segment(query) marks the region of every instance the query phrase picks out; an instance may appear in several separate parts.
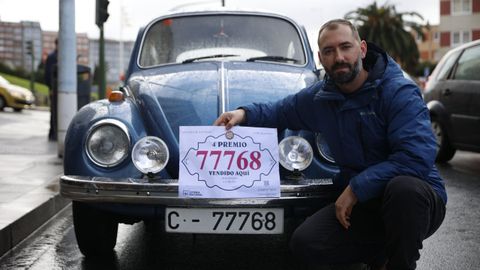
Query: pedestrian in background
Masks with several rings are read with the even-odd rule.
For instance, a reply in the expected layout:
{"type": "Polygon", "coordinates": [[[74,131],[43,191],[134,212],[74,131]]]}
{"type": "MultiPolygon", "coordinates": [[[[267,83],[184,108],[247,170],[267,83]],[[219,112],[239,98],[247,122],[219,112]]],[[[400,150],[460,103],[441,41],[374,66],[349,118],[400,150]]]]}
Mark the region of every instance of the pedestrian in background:
{"type": "Polygon", "coordinates": [[[235,125],[275,127],[281,129],[320,131],[327,141],[341,172],[334,178],[334,184],[343,190],[335,202],[321,209],[305,220],[294,232],[290,244],[293,253],[310,265],[329,265],[366,263],[373,269],[415,269],[423,241],[438,229],[444,218],[447,199],[444,183],[435,167],[436,145],[430,122],[428,110],[424,104],[419,87],[404,77],[398,64],[380,48],[361,39],[355,26],[346,20],[338,19],[327,22],[320,28],[318,40],[320,61],[326,72],[325,79],[275,103],[257,103],[244,106],[239,109],[222,114],[213,124],[224,125],[228,129],[235,125]]]}
{"type": "Polygon", "coordinates": [[[48,137],[48,141],[56,141],[57,139],[57,89],[58,91],[57,82],[57,75],[56,77],[58,58],[58,39],[55,39],[55,49],[47,57],[45,65],[45,71],[44,78],[45,82],[49,89],[50,111],[50,127],[48,137]]]}

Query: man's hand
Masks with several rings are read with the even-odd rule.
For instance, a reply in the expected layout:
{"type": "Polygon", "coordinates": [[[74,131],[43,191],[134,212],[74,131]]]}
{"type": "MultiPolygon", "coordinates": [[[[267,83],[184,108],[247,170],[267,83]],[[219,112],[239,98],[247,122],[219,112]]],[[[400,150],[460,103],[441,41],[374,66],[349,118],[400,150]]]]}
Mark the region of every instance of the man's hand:
{"type": "Polygon", "coordinates": [[[242,124],[245,120],[245,111],[242,109],[237,109],[237,110],[226,112],[222,114],[217,118],[213,124],[213,125],[218,126],[224,126],[227,130],[231,128],[236,125],[242,124]]]}
{"type": "Polygon", "coordinates": [[[338,198],[335,203],[336,212],[336,216],[339,221],[344,228],[347,229],[350,227],[350,217],[353,207],[356,203],[357,202],[357,198],[356,196],[349,185],[342,193],[338,198]]]}

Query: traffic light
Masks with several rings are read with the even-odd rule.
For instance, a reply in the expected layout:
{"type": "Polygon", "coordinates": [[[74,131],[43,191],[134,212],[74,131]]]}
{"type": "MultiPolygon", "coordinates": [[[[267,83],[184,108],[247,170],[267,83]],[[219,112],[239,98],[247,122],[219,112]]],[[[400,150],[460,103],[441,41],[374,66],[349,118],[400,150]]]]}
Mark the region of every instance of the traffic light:
{"type": "Polygon", "coordinates": [[[96,0],[96,25],[99,27],[103,26],[104,22],[106,22],[109,16],[108,9],[109,1],[107,0],[96,0]]]}
{"type": "Polygon", "coordinates": [[[34,55],[33,41],[31,40],[27,41],[26,42],[26,54],[30,55],[34,55]]]}

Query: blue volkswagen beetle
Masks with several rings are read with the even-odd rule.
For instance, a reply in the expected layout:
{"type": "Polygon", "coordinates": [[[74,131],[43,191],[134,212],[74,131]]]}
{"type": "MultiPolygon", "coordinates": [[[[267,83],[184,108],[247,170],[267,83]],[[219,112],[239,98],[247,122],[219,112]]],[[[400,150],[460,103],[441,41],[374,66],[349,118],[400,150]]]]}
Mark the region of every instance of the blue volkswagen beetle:
{"type": "Polygon", "coordinates": [[[112,252],[116,242],[118,223],[133,223],[141,221],[163,220],[166,232],[256,234],[287,233],[284,224],[287,219],[305,217],[332,200],[332,179],[338,170],[326,144],[321,135],[299,130],[287,130],[279,133],[281,196],[277,198],[218,199],[186,198],[178,196],[179,154],[179,127],[209,125],[222,113],[252,102],[270,102],[293,93],[318,81],[321,73],[316,67],[305,29],[286,16],[263,12],[231,11],[222,9],[213,11],[177,12],[160,17],[140,30],[132,54],[124,86],[111,94],[107,100],[96,101],[83,107],[72,120],[66,136],[64,158],[64,174],[61,178],[61,194],[72,200],[74,226],[78,244],[84,255],[98,255],[112,252]]]}

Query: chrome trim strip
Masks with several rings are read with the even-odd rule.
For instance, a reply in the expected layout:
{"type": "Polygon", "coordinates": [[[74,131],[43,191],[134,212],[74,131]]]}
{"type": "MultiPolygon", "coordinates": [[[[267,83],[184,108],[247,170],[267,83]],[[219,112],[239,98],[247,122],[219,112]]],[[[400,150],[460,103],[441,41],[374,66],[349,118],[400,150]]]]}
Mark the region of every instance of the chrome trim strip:
{"type": "Polygon", "coordinates": [[[174,205],[179,206],[183,205],[226,206],[238,206],[291,205],[302,204],[308,201],[323,200],[328,199],[333,201],[331,180],[327,179],[307,180],[315,182],[307,184],[303,183],[288,185],[281,184],[281,198],[251,198],[229,199],[187,198],[182,198],[178,197],[178,181],[175,179],[160,179],[154,180],[126,178],[118,179],[114,179],[102,177],[89,177],[73,176],[63,175],[60,180],[60,191],[63,196],[73,200],[93,202],[106,202],[123,203],[174,205]]]}
{"type": "Polygon", "coordinates": [[[227,98],[226,91],[225,68],[223,60],[219,68],[220,78],[219,96],[218,111],[218,115],[220,115],[225,112],[226,112],[226,108],[227,98]]]}
{"type": "Polygon", "coordinates": [[[129,155],[129,148],[127,149],[127,154],[115,163],[108,165],[103,164],[96,161],[90,154],[88,150],[88,142],[90,138],[91,133],[95,130],[101,126],[106,125],[110,125],[118,127],[127,137],[128,142],[128,146],[130,147],[131,143],[131,138],[126,125],[122,122],[118,120],[114,119],[102,119],[91,126],[86,133],[84,144],[84,150],[86,154],[90,161],[97,165],[101,167],[108,168],[113,167],[119,164],[125,160],[129,155]]]}

